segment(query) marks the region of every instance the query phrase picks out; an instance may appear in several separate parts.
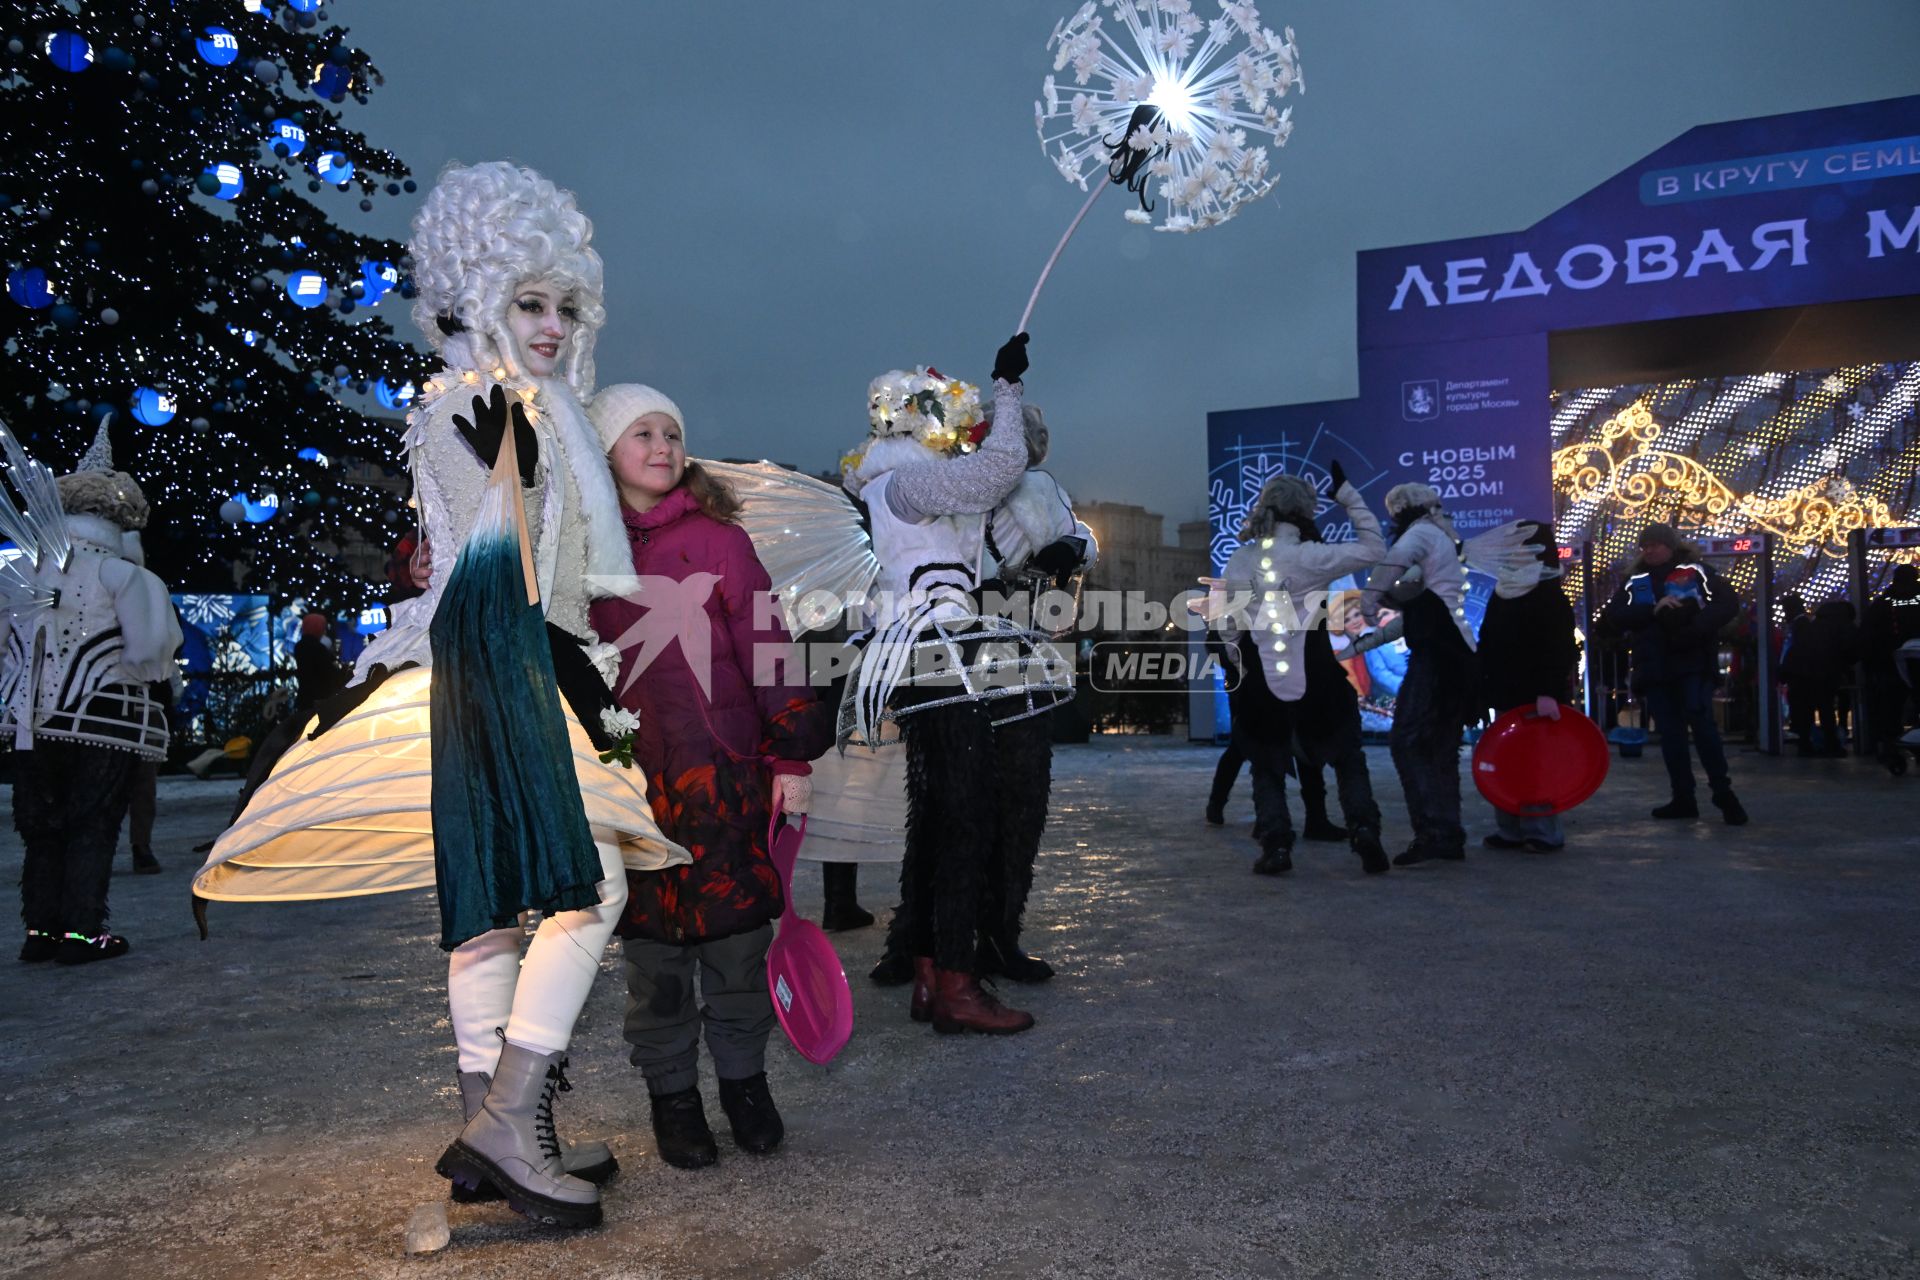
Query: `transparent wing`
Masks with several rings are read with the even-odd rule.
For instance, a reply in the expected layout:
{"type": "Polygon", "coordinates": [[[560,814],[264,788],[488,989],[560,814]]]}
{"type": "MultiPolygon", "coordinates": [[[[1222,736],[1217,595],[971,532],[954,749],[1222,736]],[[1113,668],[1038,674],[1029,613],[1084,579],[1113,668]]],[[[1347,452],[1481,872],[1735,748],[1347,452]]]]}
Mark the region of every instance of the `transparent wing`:
{"type": "Polygon", "coordinates": [[[29,565],[34,568],[49,560],[64,571],[71,559],[72,544],[65,514],[53,472],[27,452],[5,423],[0,421],[0,465],[8,483],[0,485],[0,534],[13,541],[29,565]]]}
{"type": "Polygon", "coordinates": [[[1514,521],[1485,531],[1465,540],[1463,544],[1462,557],[1469,568],[1499,578],[1504,578],[1539,564],[1537,548],[1525,541],[1532,531],[1531,522],[1514,521]]]}
{"type": "Polygon", "coordinates": [[[747,532],[785,610],[789,629],[795,636],[837,621],[846,602],[867,597],[880,569],[857,507],[839,486],[769,463],[727,463],[702,460],[702,465],[732,486],[744,505],[739,522],[747,532]],[[800,601],[823,591],[832,597],[831,606],[796,608],[800,601]]]}

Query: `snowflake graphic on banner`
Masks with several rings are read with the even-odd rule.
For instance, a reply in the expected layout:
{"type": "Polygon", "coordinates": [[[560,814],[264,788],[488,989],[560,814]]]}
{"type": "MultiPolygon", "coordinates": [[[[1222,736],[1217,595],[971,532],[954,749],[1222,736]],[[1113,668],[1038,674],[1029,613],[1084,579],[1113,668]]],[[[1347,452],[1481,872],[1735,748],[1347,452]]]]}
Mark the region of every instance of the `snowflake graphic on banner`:
{"type": "Polygon", "coordinates": [[[192,594],[183,594],[177,597],[180,608],[189,624],[200,627],[218,627],[230,621],[234,615],[232,595],[192,594]]]}
{"type": "Polygon", "coordinates": [[[1290,472],[1300,475],[1314,485],[1317,494],[1316,517],[1325,512],[1331,503],[1328,493],[1330,479],[1323,473],[1313,474],[1300,458],[1289,451],[1270,453],[1262,451],[1241,457],[1237,477],[1216,475],[1210,481],[1209,504],[1212,530],[1211,555],[1216,571],[1223,566],[1239,543],[1237,534],[1266,484],[1275,477],[1290,472]]]}

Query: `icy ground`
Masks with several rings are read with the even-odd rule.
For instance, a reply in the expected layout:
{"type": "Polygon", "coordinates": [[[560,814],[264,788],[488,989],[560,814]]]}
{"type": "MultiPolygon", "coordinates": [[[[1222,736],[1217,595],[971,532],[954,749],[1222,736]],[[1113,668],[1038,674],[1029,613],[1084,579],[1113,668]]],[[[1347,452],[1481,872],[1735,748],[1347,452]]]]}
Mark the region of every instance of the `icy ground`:
{"type": "MultiPolygon", "coordinates": [[[[1610,785],[1573,819],[1570,851],[1551,857],[1474,852],[1466,863],[1365,878],[1344,848],[1303,844],[1290,878],[1254,879],[1244,779],[1222,830],[1198,821],[1213,750],[1122,738],[1062,750],[1029,940],[1062,970],[1049,987],[1005,992],[1039,1017],[1037,1029],[1012,1039],[943,1038],[905,1018],[906,992],[868,984],[880,930],[839,936],[859,1008],[854,1042],[831,1068],[813,1068],[778,1042],[770,1069],[790,1139],[772,1159],[724,1150],[717,1169],[676,1172],[653,1157],[644,1086],[617,1034],[623,995],[611,962],[576,1035],[563,1130],[611,1137],[623,1162],[600,1230],[568,1236],[532,1228],[497,1205],[454,1209],[451,1247],[427,1258],[402,1255],[408,1216],[445,1192],[431,1165],[456,1128],[457,1103],[431,894],[307,906],[214,906],[212,941],[196,941],[186,899],[191,846],[210,834],[231,800],[231,783],[164,782],[157,877],[114,876],[114,923],[135,945],[128,958],[81,969],[0,964],[0,1274],[65,1277],[880,1277],[1702,1277],[1861,1279],[1920,1275],[1920,777],[1896,781],[1866,762],[1735,759],[1753,826],[1653,824],[1644,813],[1663,797],[1658,759],[1617,761],[1610,785]]],[[[1385,754],[1370,752],[1393,843],[1405,843],[1403,813],[1385,754]]],[[[891,902],[885,873],[865,873],[861,896],[874,908],[891,902]]],[[[0,836],[0,876],[17,878],[18,840],[0,836]]],[[[802,871],[801,907],[818,914],[818,876],[802,871]]]]}

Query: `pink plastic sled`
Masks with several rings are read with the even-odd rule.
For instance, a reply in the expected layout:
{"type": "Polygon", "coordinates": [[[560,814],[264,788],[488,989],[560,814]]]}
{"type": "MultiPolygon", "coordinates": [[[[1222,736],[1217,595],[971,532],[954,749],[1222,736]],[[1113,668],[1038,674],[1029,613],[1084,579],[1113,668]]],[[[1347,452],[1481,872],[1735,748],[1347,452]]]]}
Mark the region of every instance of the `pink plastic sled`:
{"type": "Polygon", "coordinates": [[[792,874],[805,835],[806,817],[800,814],[798,826],[782,825],[777,798],[769,833],[770,859],[781,876],[788,906],[768,953],[767,973],[776,1016],[796,1050],[811,1063],[824,1064],[832,1060],[850,1040],[853,1023],[853,1006],[849,984],[834,947],[819,926],[798,916],[792,909],[792,874]]]}

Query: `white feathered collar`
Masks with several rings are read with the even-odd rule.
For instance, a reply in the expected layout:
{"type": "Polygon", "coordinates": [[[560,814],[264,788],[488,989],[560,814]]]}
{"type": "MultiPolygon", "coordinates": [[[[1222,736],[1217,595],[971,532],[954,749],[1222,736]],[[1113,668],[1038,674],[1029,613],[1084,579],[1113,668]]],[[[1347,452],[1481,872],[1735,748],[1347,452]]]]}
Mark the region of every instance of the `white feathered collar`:
{"type": "Polygon", "coordinates": [[[632,550],[621,515],[620,502],[599,436],[570,385],[556,378],[533,381],[537,384],[536,407],[544,407],[563,451],[583,506],[587,532],[587,589],[590,597],[627,595],[639,586],[633,572],[632,550]]]}
{"type": "Polygon", "coordinates": [[[868,483],[882,475],[893,471],[941,465],[949,459],[906,436],[873,438],[860,450],[858,461],[843,471],[843,488],[857,499],[868,483]]]}

